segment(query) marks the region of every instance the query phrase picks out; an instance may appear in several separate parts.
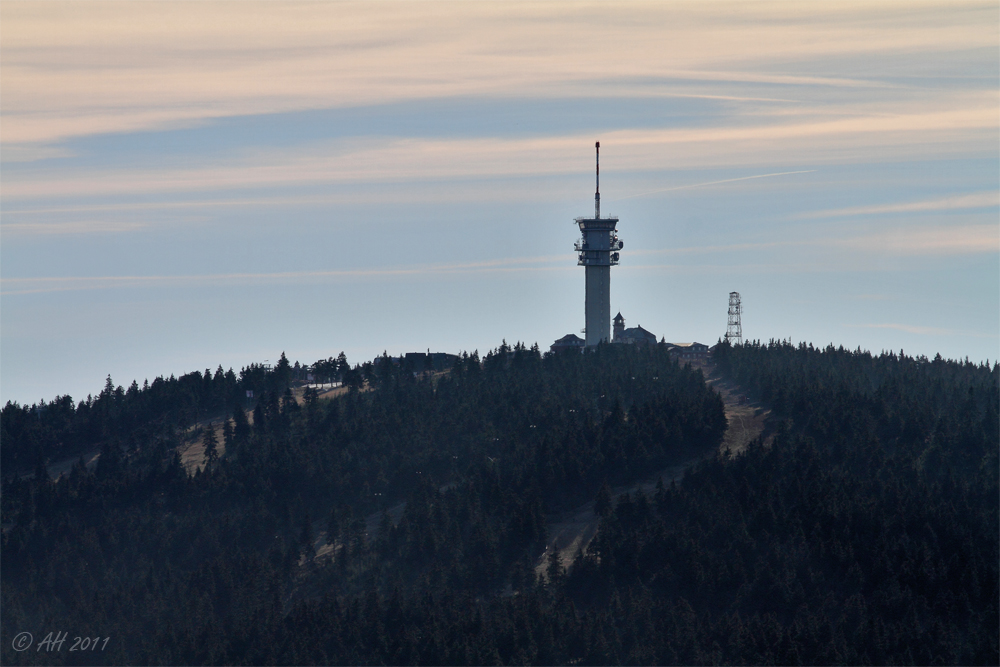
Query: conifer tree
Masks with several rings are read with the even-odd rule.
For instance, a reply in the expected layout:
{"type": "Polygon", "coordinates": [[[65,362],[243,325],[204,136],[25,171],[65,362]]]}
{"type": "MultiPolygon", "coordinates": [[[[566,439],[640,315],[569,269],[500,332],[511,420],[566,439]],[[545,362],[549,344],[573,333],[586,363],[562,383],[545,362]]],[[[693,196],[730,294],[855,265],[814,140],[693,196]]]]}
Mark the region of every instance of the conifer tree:
{"type": "Polygon", "coordinates": [[[561,582],[565,572],[563,566],[561,556],[557,547],[554,544],[548,558],[548,564],[546,570],[547,579],[550,587],[558,586],[561,582]]]}
{"type": "Polygon", "coordinates": [[[204,434],[204,457],[207,467],[213,466],[219,457],[217,447],[218,442],[214,427],[211,423],[205,425],[204,434]]]}
{"type": "Polygon", "coordinates": [[[340,535],[341,527],[336,509],[337,508],[332,508],[329,515],[327,523],[327,543],[333,546],[340,535]]]}
{"type": "Polygon", "coordinates": [[[311,559],[315,554],[311,515],[308,511],[302,516],[299,541],[301,548],[307,559],[311,559]]]}
{"type": "Polygon", "coordinates": [[[233,444],[234,438],[233,422],[231,421],[229,417],[226,417],[223,424],[223,442],[227,452],[231,450],[233,444]]]}
{"type": "Polygon", "coordinates": [[[235,443],[244,443],[250,437],[251,429],[247,416],[245,412],[240,406],[234,410],[233,417],[234,424],[233,437],[235,443]]]}
{"type": "Polygon", "coordinates": [[[594,512],[600,517],[605,518],[610,515],[612,507],[612,500],[611,491],[606,481],[602,485],[595,499],[594,512]]]}

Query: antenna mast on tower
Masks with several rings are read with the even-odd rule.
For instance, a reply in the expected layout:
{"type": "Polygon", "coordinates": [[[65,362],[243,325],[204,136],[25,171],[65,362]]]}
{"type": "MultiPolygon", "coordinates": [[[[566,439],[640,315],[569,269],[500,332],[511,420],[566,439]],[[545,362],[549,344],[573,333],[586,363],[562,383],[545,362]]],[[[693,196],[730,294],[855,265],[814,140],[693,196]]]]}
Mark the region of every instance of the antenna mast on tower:
{"type": "Polygon", "coordinates": [[[595,201],[595,219],[600,219],[600,205],[599,182],[599,152],[600,144],[599,141],[595,143],[596,155],[596,178],[595,201]]]}
{"type": "Polygon", "coordinates": [[[727,331],[725,337],[730,344],[742,344],[741,311],[741,298],[739,292],[730,292],[729,297],[728,322],[727,331]]]}

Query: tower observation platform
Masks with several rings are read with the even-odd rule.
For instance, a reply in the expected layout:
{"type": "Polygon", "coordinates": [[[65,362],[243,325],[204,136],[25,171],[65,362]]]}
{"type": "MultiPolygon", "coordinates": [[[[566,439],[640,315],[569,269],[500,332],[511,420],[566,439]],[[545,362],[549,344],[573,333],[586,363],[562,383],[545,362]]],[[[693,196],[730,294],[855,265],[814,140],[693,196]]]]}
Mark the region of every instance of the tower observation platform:
{"type": "Polygon", "coordinates": [[[618,238],[616,228],[619,219],[615,216],[602,218],[600,212],[599,175],[599,141],[594,145],[597,152],[597,163],[595,201],[595,216],[591,218],[576,218],[575,222],[579,227],[582,238],[573,246],[578,254],[578,265],[585,267],[586,292],[585,301],[585,342],[588,347],[610,340],[611,321],[610,310],[610,267],[619,264],[619,253],[624,243],[618,238]]]}

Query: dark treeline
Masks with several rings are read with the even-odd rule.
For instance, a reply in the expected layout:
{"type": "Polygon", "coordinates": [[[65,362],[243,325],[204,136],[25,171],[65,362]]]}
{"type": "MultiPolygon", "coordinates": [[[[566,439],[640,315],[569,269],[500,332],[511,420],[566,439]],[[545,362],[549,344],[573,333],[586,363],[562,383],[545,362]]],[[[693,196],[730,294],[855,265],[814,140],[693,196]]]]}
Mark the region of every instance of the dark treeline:
{"type": "Polygon", "coordinates": [[[771,402],[779,419],[775,439],[767,446],[758,441],[739,458],[720,457],[701,466],[678,487],[659,491],[654,498],[621,498],[601,528],[588,557],[573,566],[562,591],[579,606],[622,607],[623,613],[610,616],[609,661],[760,664],[998,664],[998,451],[1000,440],[998,368],[981,365],[808,347],[774,342],[736,347],[721,344],[713,354],[720,371],[741,383],[751,395],[771,402]],[[645,641],[635,644],[636,628],[646,629],[645,641]]]}
{"type": "MultiPolygon", "coordinates": [[[[535,594],[539,590],[533,567],[545,543],[545,514],[591,500],[603,485],[629,483],[657,469],[713,451],[726,427],[722,403],[696,370],[678,366],[663,349],[641,350],[612,346],[587,355],[540,356],[538,349],[504,345],[483,358],[465,354],[445,376],[419,377],[385,357],[357,369],[345,395],[326,402],[310,391],[297,403],[277,370],[263,374],[251,418],[237,408],[224,429],[225,457],[190,477],[179,463],[177,423],[144,439],[141,427],[130,430],[131,444],[117,438],[114,423],[104,435],[109,441],[92,472],[80,463],[56,483],[41,471],[33,477],[7,476],[2,485],[4,661],[151,663],[295,661],[296,652],[263,653],[253,637],[265,638],[319,604],[396,599],[410,610],[431,591],[477,600],[478,605],[535,594]],[[49,625],[114,640],[103,653],[15,653],[5,635],[29,627],[36,635],[49,625]],[[366,516],[383,511],[379,525],[367,525],[366,516]],[[317,531],[325,534],[317,557],[317,531]]],[[[31,451],[32,429],[25,426],[23,408],[2,413],[4,433],[15,451],[31,451]]],[[[212,414],[211,404],[197,403],[187,420],[212,414]]],[[[164,420],[165,406],[152,406],[149,416],[164,420]]],[[[381,660],[371,651],[357,655],[357,661],[381,660]]],[[[354,662],[350,650],[329,661],[354,662]]]]}
{"type": "Polygon", "coordinates": [[[514,596],[486,598],[452,586],[420,586],[408,595],[400,587],[303,603],[267,628],[246,628],[255,661],[417,664],[569,663],[588,664],[998,664],[998,418],[998,370],[979,365],[772,343],[716,350],[717,364],[754,394],[776,400],[778,421],[772,442],[756,442],[740,457],[721,456],[698,467],[680,485],[657,489],[655,496],[624,495],[604,511],[605,520],[587,555],[570,564],[549,562],[547,582],[514,596]]]}
{"type": "Polygon", "coordinates": [[[109,375],[103,390],[96,396],[89,396],[77,404],[67,395],[25,406],[8,401],[0,414],[0,465],[5,471],[36,469],[58,459],[77,455],[96,446],[112,444],[132,449],[160,438],[169,438],[176,431],[187,427],[202,418],[232,413],[238,406],[246,405],[246,391],[275,390],[291,381],[292,369],[283,353],[281,359],[271,371],[256,363],[244,368],[238,377],[232,370],[224,371],[220,365],[214,373],[208,369],[170,378],[158,377],[151,383],[145,381],[141,388],[135,380],[127,389],[114,385],[109,375]]]}
{"type": "Polygon", "coordinates": [[[975,477],[986,474],[986,481],[996,480],[1000,398],[1000,369],[971,363],[909,357],[889,351],[878,356],[859,350],[854,352],[830,346],[823,350],[772,341],[769,345],[748,344],[735,351],[723,343],[714,354],[720,369],[780,414],[792,418],[802,432],[838,450],[852,449],[848,443],[867,440],[879,443],[881,453],[912,463],[924,475],[975,477]]]}
{"type": "Polygon", "coordinates": [[[310,373],[320,382],[340,381],[357,386],[363,385],[366,370],[371,372],[371,365],[351,367],[342,351],[337,358],[322,359],[307,367],[296,362],[292,365],[283,353],[273,368],[252,364],[243,368],[237,376],[232,369],[224,371],[220,365],[214,373],[209,369],[191,372],[180,377],[159,377],[140,386],[135,380],[127,389],[115,385],[109,375],[102,391],[77,403],[67,395],[29,405],[8,401],[0,415],[0,466],[5,470],[33,470],[62,458],[73,457],[93,448],[113,445],[131,450],[159,439],[171,440],[176,433],[203,419],[228,415],[255,402],[247,397],[250,391],[254,397],[269,394],[281,394],[292,381],[304,382],[310,373]]]}
{"type": "Polygon", "coordinates": [[[308,391],[301,406],[280,382],[263,391],[250,420],[238,409],[225,430],[226,455],[193,477],[185,473],[168,437],[107,449],[92,472],[79,465],[63,480],[5,478],[3,487],[2,656],[5,664],[567,664],[998,664],[998,496],[1000,370],[981,365],[774,343],[716,347],[714,363],[752,397],[773,405],[773,434],[737,456],[717,455],[692,468],[681,483],[610,500],[608,489],[717,449],[725,423],[720,400],[696,370],[676,365],[660,347],[603,346],[587,354],[545,355],[519,346],[463,357],[447,375],[420,378],[386,358],[361,367],[349,393],[328,402],[308,391]],[[534,573],[546,539],[545,516],[595,498],[602,524],[586,554],[567,564],[550,555],[542,578],[534,573]],[[15,633],[59,631],[112,638],[105,652],[16,653],[10,646],[15,633]]]}

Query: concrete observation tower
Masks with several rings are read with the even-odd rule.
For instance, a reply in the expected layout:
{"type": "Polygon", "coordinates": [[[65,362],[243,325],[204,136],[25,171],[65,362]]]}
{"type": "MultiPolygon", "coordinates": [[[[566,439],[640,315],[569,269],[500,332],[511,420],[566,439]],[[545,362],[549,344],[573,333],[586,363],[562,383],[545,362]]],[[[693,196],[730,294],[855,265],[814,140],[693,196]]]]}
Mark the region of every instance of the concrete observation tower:
{"type": "Polygon", "coordinates": [[[618,222],[618,217],[601,218],[600,211],[599,176],[599,141],[595,145],[597,157],[595,204],[595,218],[576,218],[582,237],[574,246],[578,254],[578,264],[585,267],[586,288],[585,307],[585,344],[590,347],[610,340],[611,317],[610,312],[610,267],[619,264],[619,251],[623,246],[617,235],[616,226],[618,222]]]}

